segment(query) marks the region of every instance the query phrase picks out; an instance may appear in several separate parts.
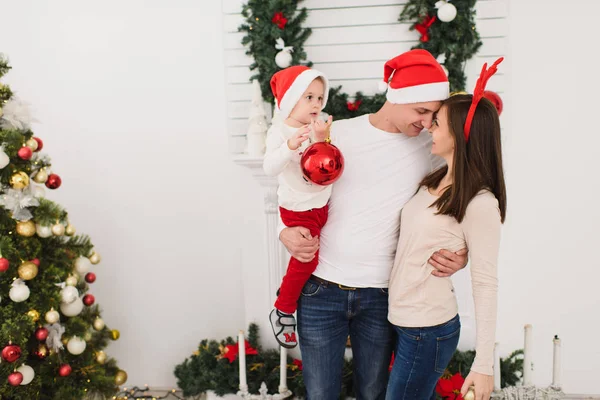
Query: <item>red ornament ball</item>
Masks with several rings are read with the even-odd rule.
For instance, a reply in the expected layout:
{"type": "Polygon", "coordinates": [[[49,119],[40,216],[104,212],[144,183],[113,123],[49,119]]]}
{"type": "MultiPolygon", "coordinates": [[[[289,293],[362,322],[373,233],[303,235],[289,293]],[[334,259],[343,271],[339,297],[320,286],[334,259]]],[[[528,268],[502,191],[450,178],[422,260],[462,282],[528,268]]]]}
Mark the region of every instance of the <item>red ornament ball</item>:
{"type": "Polygon", "coordinates": [[[43,343],[39,345],[38,349],[34,351],[34,355],[39,358],[37,359],[44,360],[49,355],[49,351],[48,347],[44,344],[43,343]]]}
{"type": "Polygon", "coordinates": [[[90,272],[85,275],[85,281],[88,283],[94,283],[96,280],[96,275],[92,272],[90,272]]]}
{"type": "Polygon", "coordinates": [[[61,183],[62,182],[60,177],[56,174],[50,174],[45,184],[49,189],[56,189],[60,187],[61,183]]]}
{"type": "Polygon", "coordinates": [[[68,364],[64,364],[59,367],[59,374],[61,377],[65,377],[69,375],[72,371],[72,369],[70,365],[68,364]]]}
{"type": "Polygon", "coordinates": [[[9,261],[5,258],[0,258],[0,272],[5,272],[8,270],[9,266],[9,261]]]}
{"type": "Polygon", "coordinates": [[[5,361],[10,363],[14,362],[20,358],[21,354],[21,350],[19,346],[10,344],[3,348],[1,356],[5,361]]]}
{"type": "Polygon", "coordinates": [[[41,327],[35,330],[35,336],[38,341],[45,341],[47,338],[49,334],[49,332],[46,328],[42,327],[41,327]]]}
{"type": "Polygon", "coordinates": [[[484,91],[484,92],[483,96],[487,99],[492,102],[492,103],[495,107],[497,109],[498,115],[501,115],[503,108],[503,103],[501,97],[496,93],[492,91],[484,91]]]}
{"type": "Polygon", "coordinates": [[[19,157],[24,160],[29,160],[32,158],[33,152],[30,147],[24,146],[19,149],[17,154],[18,154],[19,157]]]}
{"type": "Polygon", "coordinates": [[[86,306],[90,306],[94,304],[95,300],[95,298],[94,296],[90,294],[86,294],[83,298],[82,300],[83,302],[86,306]]]}
{"type": "Polygon", "coordinates": [[[32,260],[31,261],[32,263],[39,267],[40,266],[40,262],[39,259],[35,258],[32,260]]]}
{"type": "Polygon", "coordinates": [[[300,161],[301,165],[302,171],[306,179],[318,185],[326,186],[331,184],[337,180],[341,175],[344,169],[344,157],[338,148],[330,143],[322,142],[316,142],[308,147],[303,153],[300,161]]]}
{"type": "Polygon", "coordinates": [[[36,150],[36,152],[38,152],[42,150],[43,146],[43,141],[39,138],[35,137],[31,137],[37,142],[38,146],[36,150]]]}
{"type": "Polygon", "coordinates": [[[23,376],[21,372],[16,371],[10,374],[9,373],[8,380],[9,384],[13,386],[18,386],[22,383],[23,379],[23,376]]]}

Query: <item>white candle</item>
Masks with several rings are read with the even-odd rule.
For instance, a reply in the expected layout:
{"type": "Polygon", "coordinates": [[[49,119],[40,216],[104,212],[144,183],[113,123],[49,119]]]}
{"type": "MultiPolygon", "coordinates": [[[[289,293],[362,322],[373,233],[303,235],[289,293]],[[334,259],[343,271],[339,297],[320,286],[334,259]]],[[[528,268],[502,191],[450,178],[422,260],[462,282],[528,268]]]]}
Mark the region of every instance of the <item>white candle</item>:
{"type": "Polygon", "coordinates": [[[286,391],[287,391],[287,349],[281,346],[280,349],[280,379],[279,392],[282,393],[286,391]]]}
{"type": "Polygon", "coordinates": [[[498,348],[500,344],[496,342],[494,348],[494,390],[500,390],[501,388],[501,362],[498,348]]]}
{"type": "Polygon", "coordinates": [[[524,351],[524,356],[523,369],[524,367],[523,376],[523,386],[532,386],[532,371],[533,367],[532,356],[532,325],[526,324],[524,330],[525,330],[524,351]]]}
{"type": "Polygon", "coordinates": [[[239,379],[240,383],[238,388],[243,392],[247,391],[248,385],[247,387],[246,374],[246,362],[245,345],[245,341],[244,332],[240,330],[238,337],[239,355],[238,353],[239,363],[239,379]]]}
{"type": "Polygon", "coordinates": [[[561,340],[556,335],[553,340],[554,347],[553,356],[553,374],[552,387],[556,389],[560,389],[561,385],[560,380],[560,375],[561,371],[560,367],[561,361],[561,340]]]}

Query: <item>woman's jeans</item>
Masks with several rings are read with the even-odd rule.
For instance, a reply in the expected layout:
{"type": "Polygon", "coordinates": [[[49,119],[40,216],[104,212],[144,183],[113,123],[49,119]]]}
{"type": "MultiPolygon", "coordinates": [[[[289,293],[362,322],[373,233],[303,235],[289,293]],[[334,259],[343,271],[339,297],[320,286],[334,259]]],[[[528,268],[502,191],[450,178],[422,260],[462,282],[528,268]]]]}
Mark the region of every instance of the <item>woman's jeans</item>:
{"type": "Polygon", "coordinates": [[[460,319],[458,315],[449,321],[440,325],[422,328],[409,328],[394,326],[397,337],[393,367],[390,376],[387,391],[386,400],[422,400],[435,399],[435,390],[436,384],[444,372],[457,348],[461,328],[460,319]]]}

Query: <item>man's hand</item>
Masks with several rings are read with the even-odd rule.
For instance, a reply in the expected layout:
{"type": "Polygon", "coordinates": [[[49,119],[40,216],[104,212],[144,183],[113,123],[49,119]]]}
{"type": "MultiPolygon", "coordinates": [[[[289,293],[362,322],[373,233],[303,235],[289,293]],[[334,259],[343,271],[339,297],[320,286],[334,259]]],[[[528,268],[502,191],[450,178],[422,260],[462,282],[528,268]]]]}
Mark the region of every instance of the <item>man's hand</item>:
{"type": "Polygon", "coordinates": [[[314,259],[315,254],[319,247],[319,237],[312,237],[309,229],[302,227],[287,227],[282,230],[279,238],[291,255],[299,261],[305,263],[314,259]]]}
{"type": "Polygon", "coordinates": [[[434,253],[429,260],[429,264],[433,266],[436,270],[432,271],[432,275],[439,277],[448,277],[462,269],[466,266],[468,259],[468,249],[464,248],[454,253],[443,249],[434,253]]]}

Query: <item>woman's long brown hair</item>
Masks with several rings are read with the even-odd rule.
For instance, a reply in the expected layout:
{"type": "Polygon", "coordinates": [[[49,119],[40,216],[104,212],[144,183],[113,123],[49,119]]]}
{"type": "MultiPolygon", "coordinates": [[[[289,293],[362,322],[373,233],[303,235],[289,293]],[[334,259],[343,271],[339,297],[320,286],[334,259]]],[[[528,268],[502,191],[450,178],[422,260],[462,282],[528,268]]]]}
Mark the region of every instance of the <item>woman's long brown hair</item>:
{"type": "MultiPolygon", "coordinates": [[[[453,182],[432,205],[438,207],[438,214],[453,216],[460,223],[463,219],[470,201],[482,190],[487,190],[494,194],[499,203],[499,207],[502,223],[506,215],[506,193],[503,169],[500,125],[497,110],[490,101],[484,98],[479,103],[473,119],[469,140],[465,141],[464,130],[465,121],[471,103],[472,95],[453,95],[444,101],[442,105],[446,110],[450,131],[454,138],[455,146],[453,165],[453,182]]],[[[444,166],[425,177],[419,185],[432,189],[437,189],[442,179],[448,171],[448,167],[444,166]]]]}

